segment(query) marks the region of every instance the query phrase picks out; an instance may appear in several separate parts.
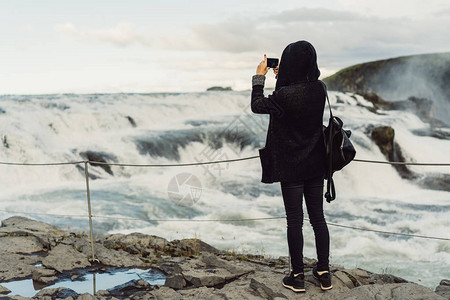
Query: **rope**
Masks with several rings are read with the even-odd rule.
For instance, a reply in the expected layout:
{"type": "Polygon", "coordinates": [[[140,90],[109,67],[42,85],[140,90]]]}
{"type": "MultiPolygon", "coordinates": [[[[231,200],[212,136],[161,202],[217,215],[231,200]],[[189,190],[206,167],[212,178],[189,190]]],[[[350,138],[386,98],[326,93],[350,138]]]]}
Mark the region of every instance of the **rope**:
{"type": "Polygon", "coordinates": [[[101,162],[93,161],[88,161],[92,164],[108,165],[115,166],[139,167],[176,167],[189,166],[204,165],[222,163],[226,163],[240,161],[250,160],[252,159],[259,158],[259,155],[255,156],[253,156],[241,158],[222,160],[213,161],[201,162],[190,163],[168,164],[136,164],[114,163],[101,162]]]}
{"type": "Polygon", "coordinates": [[[6,165],[25,166],[51,166],[62,165],[81,164],[85,162],[86,161],[75,161],[71,162],[59,162],[41,163],[27,163],[9,162],[0,162],[0,165],[6,165]]]}
{"type": "MultiPolygon", "coordinates": [[[[149,222],[235,222],[256,221],[267,220],[284,219],[287,217],[266,217],[252,218],[230,219],[149,219],[145,220],[136,218],[126,217],[117,217],[96,215],[92,215],[93,218],[98,218],[120,220],[140,221],[149,222]]],[[[327,224],[331,226],[350,229],[384,234],[400,236],[406,236],[410,237],[428,239],[435,240],[450,241],[450,238],[429,236],[424,235],[401,233],[397,232],[385,231],[378,230],[339,224],[337,223],[327,222],[327,224]]],[[[0,210],[0,211],[14,214],[37,215],[41,215],[71,217],[89,217],[84,215],[59,215],[55,214],[35,213],[20,212],[14,211],[0,210]]],[[[309,221],[309,219],[304,218],[305,221],[309,221]]]]}
{"type": "Polygon", "coordinates": [[[381,164],[400,165],[408,165],[427,166],[450,166],[450,163],[423,163],[403,162],[393,162],[379,161],[371,160],[357,159],[352,160],[356,162],[373,163],[381,164]]]}
{"type": "Polygon", "coordinates": [[[82,218],[86,218],[89,216],[83,215],[73,215],[55,214],[44,213],[32,212],[25,212],[11,211],[0,209],[0,212],[2,212],[14,214],[34,215],[52,216],[55,217],[65,217],[82,218]]]}
{"type": "MultiPolygon", "coordinates": [[[[249,160],[259,158],[259,154],[255,156],[252,156],[241,158],[222,160],[202,162],[189,163],[167,164],[135,164],[117,163],[113,163],[93,161],[83,161],[61,162],[39,163],[28,163],[6,162],[0,162],[0,165],[32,166],[47,166],[64,165],[77,164],[88,163],[98,165],[122,166],[125,167],[175,167],[192,166],[225,163],[249,160]]],[[[397,165],[404,165],[427,166],[450,166],[450,163],[432,163],[424,162],[426,163],[404,162],[392,162],[371,160],[361,159],[354,159],[353,161],[357,162],[370,163],[382,164],[397,165]]]]}
{"type": "Polygon", "coordinates": [[[356,227],[334,223],[327,222],[327,224],[332,226],[357,230],[374,232],[379,233],[393,235],[401,236],[405,236],[419,238],[432,239],[437,240],[450,241],[450,238],[437,237],[421,235],[403,233],[384,231],[372,229],[368,229],[360,227],[356,227]]]}

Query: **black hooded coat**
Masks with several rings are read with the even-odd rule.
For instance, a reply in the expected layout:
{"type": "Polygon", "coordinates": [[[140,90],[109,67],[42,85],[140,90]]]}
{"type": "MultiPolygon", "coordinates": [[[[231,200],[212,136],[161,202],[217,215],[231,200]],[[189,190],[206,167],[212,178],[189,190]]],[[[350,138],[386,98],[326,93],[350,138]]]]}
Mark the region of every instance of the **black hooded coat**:
{"type": "Polygon", "coordinates": [[[325,169],[325,148],[323,138],[323,114],[325,102],[325,91],[322,83],[318,79],[320,72],[317,65],[317,57],[314,47],[306,41],[298,41],[287,46],[282,54],[280,62],[277,82],[275,90],[270,96],[264,98],[264,75],[253,75],[251,102],[251,108],[254,113],[270,114],[270,118],[265,147],[259,150],[262,167],[262,183],[285,182],[295,182],[324,175],[325,169]]]}

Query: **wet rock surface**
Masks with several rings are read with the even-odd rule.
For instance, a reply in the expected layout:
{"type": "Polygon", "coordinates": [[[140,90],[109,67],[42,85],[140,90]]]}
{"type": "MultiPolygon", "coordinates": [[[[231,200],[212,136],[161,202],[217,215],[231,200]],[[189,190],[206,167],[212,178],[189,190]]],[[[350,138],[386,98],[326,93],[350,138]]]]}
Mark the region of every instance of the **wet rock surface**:
{"type": "MultiPolygon", "coordinates": [[[[392,127],[388,126],[369,126],[367,129],[367,133],[369,133],[372,139],[389,162],[405,162],[406,160],[404,156],[400,146],[396,143],[394,139],[395,135],[395,131],[392,127]]],[[[402,178],[409,179],[417,179],[418,175],[413,173],[407,166],[399,164],[392,165],[402,178]]]]}
{"type": "MultiPolygon", "coordinates": [[[[37,291],[33,299],[296,299],[301,296],[281,286],[281,279],[288,274],[289,263],[287,257],[267,258],[256,255],[242,255],[220,251],[196,239],[168,241],[159,237],[135,233],[127,235],[116,234],[103,237],[95,241],[96,262],[90,260],[91,250],[88,238],[82,234],[69,233],[43,223],[20,217],[13,217],[3,221],[0,233],[8,229],[9,234],[0,237],[0,244],[7,240],[7,246],[0,249],[0,299],[32,299],[15,295],[2,285],[12,280],[23,279],[31,279],[36,283],[44,284],[58,280],[62,277],[77,280],[82,272],[96,268],[104,269],[108,266],[123,267],[144,267],[159,270],[167,276],[164,285],[153,285],[142,279],[132,280],[105,290],[97,290],[94,296],[87,293],[80,294],[73,290],[65,287],[47,288],[37,291]],[[29,251],[42,249],[37,256],[22,253],[21,246],[29,251]],[[18,242],[12,243],[9,238],[17,236],[23,238],[18,242]]],[[[436,291],[388,274],[374,274],[362,269],[348,269],[338,266],[331,266],[333,289],[324,293],[320,288],[320,283],[312,276],[312,269],[316,263],[315,259],[305,259],[305,280],[306,294],[302,296],[311,299],[448,299],[450,284],[450,280],[442,280],[436,291]]]]}

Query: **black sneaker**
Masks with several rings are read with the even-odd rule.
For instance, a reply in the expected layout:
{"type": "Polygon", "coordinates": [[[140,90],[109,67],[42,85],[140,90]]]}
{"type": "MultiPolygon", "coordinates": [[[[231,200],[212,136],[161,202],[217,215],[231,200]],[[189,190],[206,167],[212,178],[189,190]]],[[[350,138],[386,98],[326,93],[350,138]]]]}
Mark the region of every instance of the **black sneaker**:
{"type": "Polygon", "coordinates": [[[305,292],[304,281],[304,275],[303,273],[295,274],[295,276],[293,272],[288,276],[284,277],[283,280],[282,285],[286,288],[290,289],[295,292],[305,292]]]}
{"type": "Polygon", "coordinates": [[[329,271],[327,271],[321,275],[319,275],[316,267],[314,267],[312,272],[314,277],[320,282],[321,288],[323,290],[327,290],[332,289],[331,279],[331,275],[329,271]]]}

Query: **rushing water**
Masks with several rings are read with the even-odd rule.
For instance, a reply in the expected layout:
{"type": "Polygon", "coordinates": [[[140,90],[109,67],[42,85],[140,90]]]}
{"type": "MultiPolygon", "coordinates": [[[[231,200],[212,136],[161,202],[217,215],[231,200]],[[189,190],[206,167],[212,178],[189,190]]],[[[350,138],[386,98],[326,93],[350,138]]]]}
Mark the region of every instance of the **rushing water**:
{"type": "MultiPolygon", "coordinates": [[[[0,96],[0,161],[34,163],[80,161],[87,159],[132,164],[169,164],[238,158],[257,155],[257,149],[264,145],[268,116],[252,114],[249,108],[250,92],[207,92],[179,94],[75,94],[53,95],[0,96]]],[[[89,166],[92,207],[94,218],[94,234],[139,232],[158,235],[170,239],[189,238],[195,236],[220,249],[256,253],[275,256],[287,255],[285,219],[234,222],[229,219],[275,217],[284,215],[279,184],[265,185],[260,182],[261,172],[259,160],[253,159],[225,164],[176,167],[137,167],[115,166],[109,167],[89,166]],[[220,219],[214,222],[173,221],[177,219],[220,219]]],[[[430,189],[401,178],[392,166],[354,162],[335,175],[338,198],[330,204],[325,203],[325,214],[329,222],[372,229],[433,236],[449,237],[450,192],[430,189]]],[[[72,230],[88,230],[84,167],[83,163],[59,166],[20,166],[0,165],[0,219],[21,214],[72,230]]],[[[450,277],[450,242],[389,235],[330,226],[331,240],[331,262],[378,272],[388,272],[434,288],[442,278],[450,277]]],[[[449,162],[450,140],[415,134],[427,130],[429,126],[412,113],[401,111],[370,112],[371,103],[358,96],[329,92],[334,111],[353,132],[352,139],[360,159],[385,160],[378,148],[367,135],[369,126],[388,125],[395,129],[395,139],[408,160],[420,162],[449,162]]],[[[425,177],[449,176],[450,168],[414,166],[411,170],[425,177]]],[[[315,257],[314,242],[310,225],[305,223],[305,256],[315,257]]],[[[440,128],[448,134],[449,128],[440,128]]]]}

